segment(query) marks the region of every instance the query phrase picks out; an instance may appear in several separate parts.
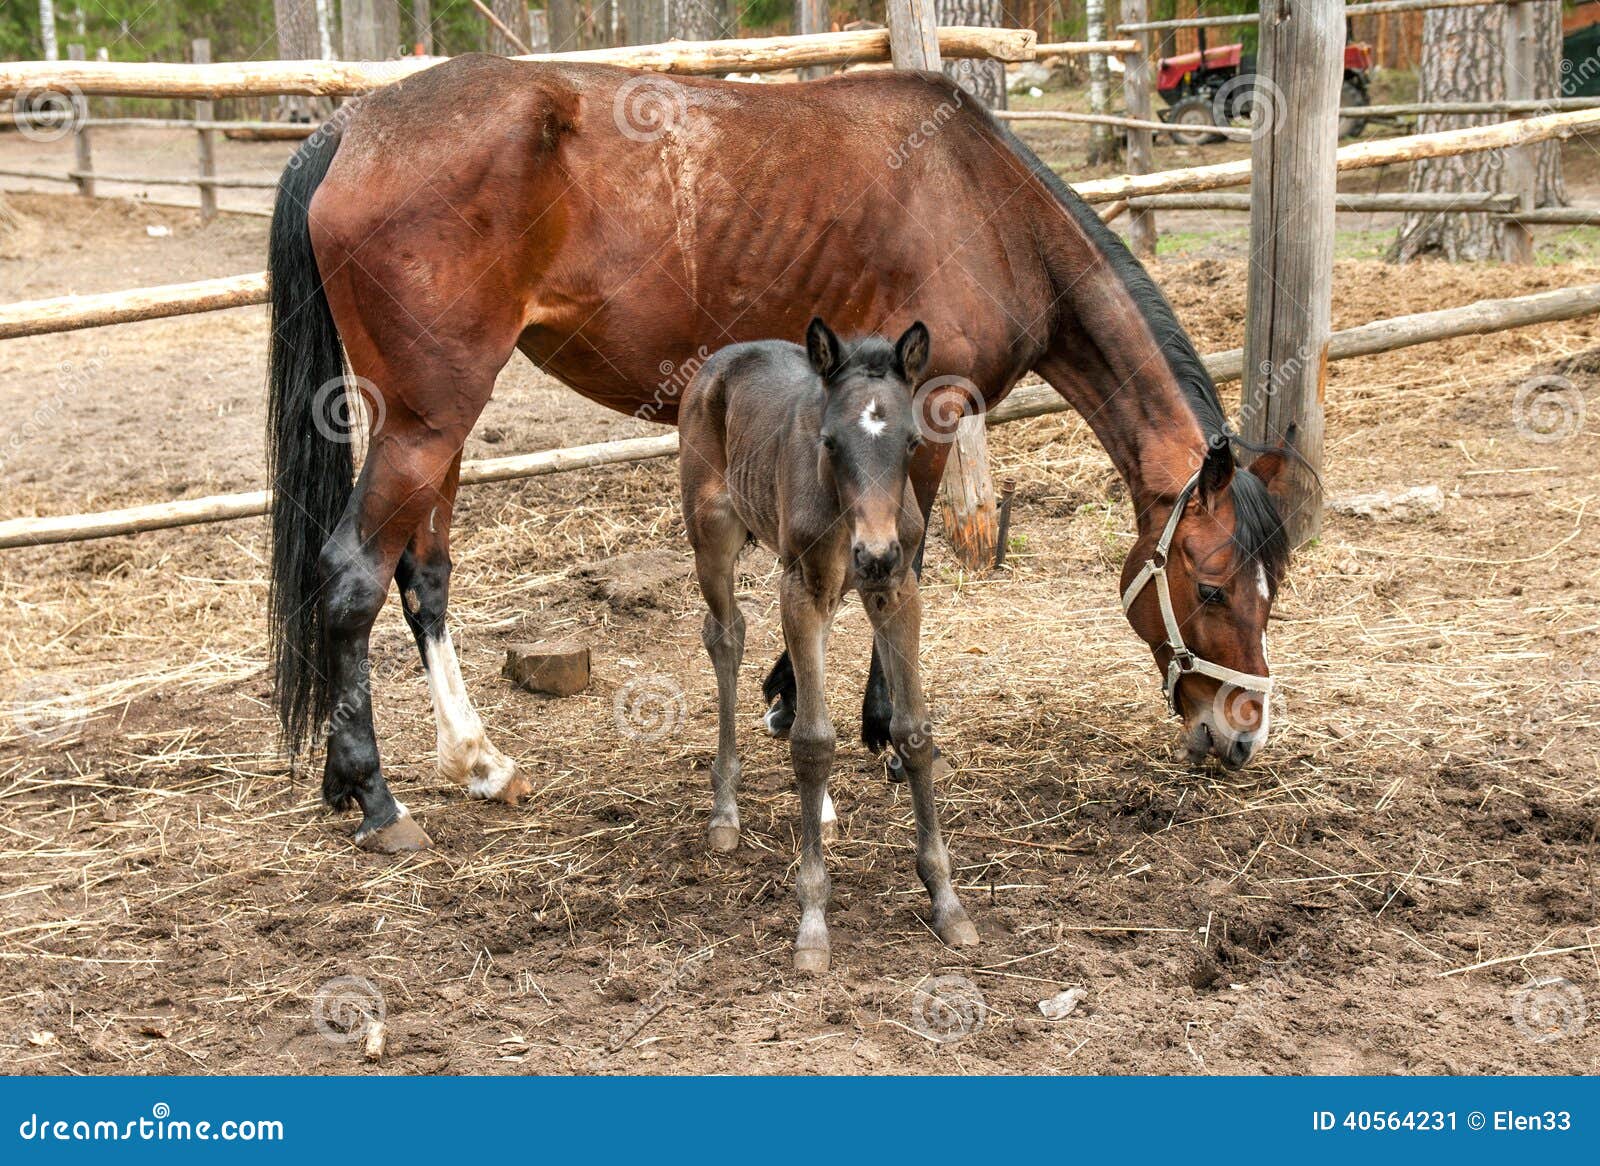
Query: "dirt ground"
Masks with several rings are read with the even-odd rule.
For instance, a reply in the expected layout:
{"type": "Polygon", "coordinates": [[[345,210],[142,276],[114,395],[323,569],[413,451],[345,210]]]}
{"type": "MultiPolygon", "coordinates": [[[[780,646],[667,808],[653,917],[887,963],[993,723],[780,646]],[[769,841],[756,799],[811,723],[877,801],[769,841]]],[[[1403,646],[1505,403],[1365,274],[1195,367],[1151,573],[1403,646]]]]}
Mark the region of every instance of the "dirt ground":
{"type": "MultiPolygon", "coordinates": [[[[470,488],[458,510],[452,619],[465,673],[494,740],[533,777],[535,796],[521,809],[468,801],[434,773],[427,691],[398,611],[386,610],[374,635],[377,716],[389,777],[437,842],[430,853],[392,860],[350,846],[351,819],[319,808],[315,775],[289,775],[274,749],[264,664],[264,523],[256,520],[0,555],[0,1065],[21,1072],[1271,1072],[1587,1072],[1600,1054],[1596,836],[1600,791],[1599,323],[1590,319],[1432,345],[1333,366],[1329,391],[1328,488],[1332,497],[1437,484],[1443,512],[1400,523],[1330,514],[1321,540],[1298,555],[1271,630],[1281,696],[1265,756],[1242,775],[1190,771],[1177,761],[1154,667],[1116,608],[1116,573],[1132,533],[1123,489],[1083,423],[1065,413],[993,429],[994,471],[1019,483],[1011,555],[1000,572],[963,576],[936,537],[930,549],[924,663],[941,738],[957,769],[942,798],[960,889],[985,941],[970,953],[944,950],[926,928],[907,797],[856,744],[842,747],[834,785],[843,831],[832,847],[834,971],[814,982],[790,972],[796,804],[784,747],[756,732],[760,678],[780,646],[770,556],[744,559],[745,846],[725,858],[704,847],[715,702],[668,462],[470,488]],[[512,689],[498,674],[506,644],[546,636],[578,637],[594,649],[594,682],[583,695],[554,701],[512,689]],[[382,1008],[389,1037],[381,1062],[340,1039],[352,1016],[382,1008]],[[1087,994],[1064,1020],[1045,1020],[1037,1003],[1071,987],[1087,994]],[[630,713],[652,721],[654,740],[624,732],[630,713]]],[[[256,308],[5,343],[0,373],[0,516],[70,512],[260,487],[265,314],[256,308]]],[[[228,216],[202,229],[189,211],[30,194],[12,199],[28,223],[0,248],[0,302],[257,270],[266,223],[228,216]]],[[[1585,262],[1515,269],[1344,260],[1335,275],[1335,326],[1600,279],[1585,262]]],[[[585,403],[519,360],[506,370],[466,456],[481,457],[654,431],[585,403]]],[[[1245,264],[1225,256],[1157,262],[1155,272],[1204,352],[1241,342],[1245,264]]],[[[847,611],[835,636],[829,700],[843,740],[853,741],[868,642],[860,611],[847,611]]]]}

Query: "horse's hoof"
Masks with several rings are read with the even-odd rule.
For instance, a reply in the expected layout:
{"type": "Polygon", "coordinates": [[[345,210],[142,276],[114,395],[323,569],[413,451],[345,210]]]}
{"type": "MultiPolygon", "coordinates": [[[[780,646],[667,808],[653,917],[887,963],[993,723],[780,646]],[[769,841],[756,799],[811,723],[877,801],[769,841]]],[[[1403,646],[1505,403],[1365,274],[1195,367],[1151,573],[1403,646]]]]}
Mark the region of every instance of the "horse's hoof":
{"type": "Polygon", "coordinates": [[[403,813],[399,818],[383,827],[372,830],[360,829],[352,839],[358,847],[374,853],[395,854],[426,850],[432,846],[431,839],[408,813],[403,813]]]}
{"type": "Polygon", "coordinates": [[[739,839],[739,826],[713,825],[708,828],[708,842],[711,850],[721,853],[730,853],[738,849],[739,839]]]}
{"type": "Polygon", "coordinates": [[[794,953],[794,970],[805,975],[821,975],[828,972],[830,965],[830,950],[826,948],[797,948],[794,953]]]}
{"type": "Polygon", "coordinates": [[[498,792],[490,795],[488,799],[510,805],[519,805],[533,793],[531,781],[523,775],[514,771],[509,778],[505,781],[498,792]]]}
{"type": "Polygon", "coordinates": [[[979,945],[980,939],[976,926],[967,918],[963,917],[947,923],[937,929],[940,938],[948,947],[969,947],[979,945]]]}

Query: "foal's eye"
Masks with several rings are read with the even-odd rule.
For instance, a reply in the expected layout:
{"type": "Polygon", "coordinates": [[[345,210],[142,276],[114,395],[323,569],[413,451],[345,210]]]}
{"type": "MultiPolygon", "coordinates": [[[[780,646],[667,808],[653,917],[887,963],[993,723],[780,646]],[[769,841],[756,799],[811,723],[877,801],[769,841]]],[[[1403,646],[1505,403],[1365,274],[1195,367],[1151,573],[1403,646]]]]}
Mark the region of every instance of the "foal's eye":
{"type": "Polygon", "coordinates": [[[1211,585],[1199,584],[1198,589],[1201,602],[1210,605],[1226,605],[1227,598],[1225,590],[1221,587],[1211,585]]]}

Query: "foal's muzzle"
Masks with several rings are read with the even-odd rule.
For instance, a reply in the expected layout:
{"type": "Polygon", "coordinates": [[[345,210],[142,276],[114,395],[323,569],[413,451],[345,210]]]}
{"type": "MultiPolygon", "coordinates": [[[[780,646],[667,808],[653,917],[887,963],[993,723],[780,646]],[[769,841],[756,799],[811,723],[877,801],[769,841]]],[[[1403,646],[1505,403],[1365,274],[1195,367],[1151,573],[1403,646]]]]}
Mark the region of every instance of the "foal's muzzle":
{"type": "Polygon", "coordinates": [[[859,581],[870,584],[887,582],[902,560],[902,549],[898,540],[876,547],[858,539],[852,546],[852,561],[855,573],[859,581]]]}

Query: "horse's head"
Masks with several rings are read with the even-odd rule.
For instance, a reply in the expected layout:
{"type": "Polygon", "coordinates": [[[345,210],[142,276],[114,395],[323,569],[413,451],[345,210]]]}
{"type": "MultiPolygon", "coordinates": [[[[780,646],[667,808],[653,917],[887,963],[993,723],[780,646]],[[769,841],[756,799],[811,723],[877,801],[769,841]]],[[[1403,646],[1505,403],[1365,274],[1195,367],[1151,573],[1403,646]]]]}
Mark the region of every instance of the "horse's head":
{"type": "Polygon", "coordinates": [[[1287,447],[1257,457],[1248,469],[1237,469],[1227,441],[1212,445],[1198,473],[1189,481],[1160,525],[1144,529],[1125,563],[1122,579],[1124,608],[1134,629],[1152,648],[1171,708],[1183,717],[1188,760],[1197,764],[1210,755],[1232,770],[1248,764],[1268,737],[1270,688],[1265,635],[1270,611],[1290,551],[1274,491],[1285,462],[1287,447]]]}
{"type": "Polygon", "coordinates": [[[882,586],[899,577],[909,564],[901,540],[900,524],[911,456],[921,440],[913,406],[913,390],[928,361],[930,346],[929,330],[920,322],[914,323],[893,345],[879,337],[867,337],[844,345],[821,319],[813,319],[806,334],[808,360],[825,385],[826,398],[819,438],[820,476],[834,484],[850,534],[850,563],[858,586],[882,586]]]}

